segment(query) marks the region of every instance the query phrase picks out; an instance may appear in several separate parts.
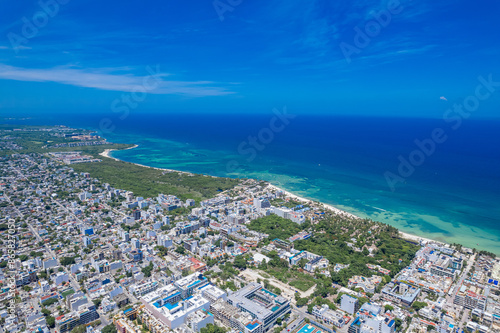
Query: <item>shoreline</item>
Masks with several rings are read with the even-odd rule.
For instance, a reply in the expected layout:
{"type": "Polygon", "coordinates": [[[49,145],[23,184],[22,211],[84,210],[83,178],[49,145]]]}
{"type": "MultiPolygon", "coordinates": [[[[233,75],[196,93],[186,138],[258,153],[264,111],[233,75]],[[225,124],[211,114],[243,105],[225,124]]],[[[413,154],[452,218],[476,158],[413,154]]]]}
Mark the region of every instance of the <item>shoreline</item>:
{"type": "MultiPolygon", "coordinates": [[[[292,193],[281,188],[268,182],[269,185],[268,188],[281,192],[285,194],[285,196],[289,197],[297,201],[304,202],[314,202],[314,200],[305,198],[292,193]]],[[[319,205],[323,206],[326,209],[331,211],[337,215],[342,215],[342,216],[356,219],[360,219],[362,218],[346,211],[342,210],[331,205],[320,202],[319,201],[319,205]]]]}
{"type": "Polygon", "coordinates": [[[419,243],[420,244],[421,242],[432,243],[443,244],[447,244],[440,241],[434,240],[432,239],[419,236],[410,234],[402,231],[398,229],[400,237],[407,240],[419,243]]]}
{"type": "MultiPolygon", "coordinates": [[[[410,241],[415,242],[420,244],[421,242],[443,244],[448,244],[433,239],[415,235],[402,231],[398,229],[399,234],[401,238],[410,241]]],[[[282,193],[286,196],[294,200],[306,203],[315,202],[315,200],[305,198],[293,193],[283,189],[266,181],[270,190],[274,190],[282,193]]],[[[332,212],[337,215],[340,215],[344,217],[356,219],[362,219],[361,217],[338,208],[332,205],[324,203],[317,201],[323,208],[332,212]]],[[[134,149],[138,147],[138,144],[133,146],[125,149],[106,149],[98,155],[105,157],[115,160],[115,161],[126,162],[117,158],[112,156],[111,153],[113,151],[134,149]]],[[[173,172],[184,174],[192,175],[193,173],[173,169],[153,167],[137,163],[127,162],[139,166],[147,168],[155,169],[160,171],[173,172]]]]}
{"type": "Polygon", "coordinates": [[[187,174],[189,175],[194,173],[171,169],[154,167],[149,166],[137,163],[129,162],[122,160],[112,156],[111,153],[113,151],[126,150],[133,149],[138,147],[138,145],[134,145],[134,146],[128,148],[122,149],[106,149],[98,155],[105,157],[112,159],[116,161],[130,163],[139,166],[147,168],[159,170],[160,171],[175,172],[183,174],[187,174]]]}
{"type": "MultiPolygon", "coordinates": [[[[402,231],[398,229],[399,234],[401,238],[414,242],[419,243],[423,242],[430,243],[446,244],[446,243],[428,238],[407,233],[402,231]]],[[[363,219],[356,215],[340,209],[332,205],[326,204],[318,201],[320,205],[327,209],[331,211],[335,214],[350,218],[357,219],[363,219]]],[[[285,196],[289,197],[294,200],[306,203],[311,201],[314,202],[314,200],[305,198],[292,193],[270,183],[269,184],[269,188],[274,190],[279,191],[285,194],[285,196]]]]}

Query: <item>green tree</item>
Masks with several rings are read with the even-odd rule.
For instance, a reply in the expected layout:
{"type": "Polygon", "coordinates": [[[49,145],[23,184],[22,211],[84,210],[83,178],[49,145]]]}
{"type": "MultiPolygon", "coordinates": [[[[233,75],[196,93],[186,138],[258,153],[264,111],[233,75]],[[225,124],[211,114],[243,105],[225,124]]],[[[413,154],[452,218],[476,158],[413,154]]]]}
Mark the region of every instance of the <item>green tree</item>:
{"type": "Polygon", "coordinates": [[[60,261],[61,265],[65,266],[75,264],[75,258],[73,257],[62,257],[60,261]]]}
{"type": "Polygon", "coordinates": [[[86,325],[81,325],[74,327],[71,331],[71,333],[85,333],[86,331],[86,325]]]}
{"type": "Polygon", "coordinates": [[[180,254],[184,255],[186,252],[185,248],[181,246],[179,246],[175,249],[175,253],[176,252],[180,254]]]}
{"type": "Polygon", "coordinates": [[[149,262],[151,263],[147,266],[143,268],[142,269],[141,271],[143,272],[145,277],[150,277],[152,273],[154,266],[152,262],[149,262]]]}
{"type": "Polygon", "coordinates": [[[286,239],[302,230],[302,228],[300,225],[289,220],[276,215],[271,215],[256,219],[250,222],[247,226],[250,230],[253,230],[268,234],[270,240],[278,238],[285,240],[286,239]]]}
{"type": "Polygon", "coordinates": [[[35,257],[43,257],[43,252],[40,251],[40,252],[31,251],[30,254],[30,256],[35,257]]]}
{"type": "Polygon", "coordinates": [[[399,330],[402,325],[402,320],[398,318],[395,318],[395,325],[396,331],[400,331],[399,330]]]}
{"type": "Polygon", "coordinates": [[[309,300],[308,298],[299,298],[296,303],[298,307],[301,307],[307,304],[309,300]]]}
{"type": "Polygon", "coordinates": [[[98,298],[96,299],[94,299],[93,302],[96,307],[96,308],[100,308],[99,307],[102,301],[102,299],[98,298]]]}
{"type": "Polygon", "coordinates": [[[117,333],[116,327],[115,327],[112,323],[104,327],[101,331],[103,333],[117,333]]]}
{"type": "Polygon", "coordinates": [[[200,333],[225,333],[226,331],[226,329],[222,327],[213,325],[214,324],[209,324],[205,327],[200,329],[200,333]]]}
{"type": "Polygon", "coordinates": [[[416,310],[417,311],[418,311],[423,308],[425,308],[428,304],[424,302],[415,301],[412,305],[412,308],[416,310]]]}
{"type": "Polygon", "coordinates": [[[240,255],[241,256],[237,256],[234,260],[233,265],[234,266],[240,269],[245,269],[247,266],[247,261],[244,257],[240,255]]]}
{"type": "Polygon", "coordinates": [[[47,326],[50,328],[54,328],[55,326],[55,318],[51,316],[48,316],[46,319],[47,326]]]}

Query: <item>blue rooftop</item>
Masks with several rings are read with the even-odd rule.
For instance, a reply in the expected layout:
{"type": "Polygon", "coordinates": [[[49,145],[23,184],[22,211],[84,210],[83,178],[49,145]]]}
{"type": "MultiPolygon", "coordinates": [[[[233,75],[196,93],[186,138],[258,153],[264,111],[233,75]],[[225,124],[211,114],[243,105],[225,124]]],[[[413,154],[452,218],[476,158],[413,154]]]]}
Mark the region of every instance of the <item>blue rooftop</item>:
{"type": "Polygon", "coordinates": [[[180,304],[178,303],[173,304],[167,303],[163,306],[165,307],[169,310],[171,310],[175,308],[180,304]]]}
{"type": "Polygon", "coordinates": [[[256,328],[259,324],[260,323],[256,322],[252,324],[249,324],[245,327],[248,328],[250,331],[256,328]]]}
{"type": "Polygon", "coordinates": [[[189,285],[188,286],[187,288],[190,288],[195,286],[201,282],[198,280],[189,285]]]}

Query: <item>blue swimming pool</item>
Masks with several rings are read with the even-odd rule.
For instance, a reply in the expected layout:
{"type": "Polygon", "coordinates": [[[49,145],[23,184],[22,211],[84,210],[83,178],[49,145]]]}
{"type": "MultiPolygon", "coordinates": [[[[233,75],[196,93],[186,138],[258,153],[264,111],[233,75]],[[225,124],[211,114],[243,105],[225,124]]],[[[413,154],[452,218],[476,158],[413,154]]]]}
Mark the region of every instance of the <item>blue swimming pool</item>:
{"type": "Polygon", "coordinates": [[[314,327],[308,324],[306,324],[296,333],[312,333],[315,329],[314,327]]]}

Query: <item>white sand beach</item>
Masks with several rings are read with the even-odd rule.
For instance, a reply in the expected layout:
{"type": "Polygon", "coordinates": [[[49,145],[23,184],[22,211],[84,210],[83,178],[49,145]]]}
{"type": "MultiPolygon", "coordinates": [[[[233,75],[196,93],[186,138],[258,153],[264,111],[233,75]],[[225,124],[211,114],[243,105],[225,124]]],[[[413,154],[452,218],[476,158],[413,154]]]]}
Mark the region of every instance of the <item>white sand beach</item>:
{"type": "MultiPolygon", "coordinates": [[[[292,198],[294,200],[302,202],[310,202],[315,200],[313,200],[307,199],[299,196],[275,186],[276,185],[269,184],[269,189],[279,191],[283,193],[288,197],[292,198]]],[[[341,215],[347,217],[359,219],[360,217],[337,208],[333,206],[327,204],[321,203],[321,204],[324,208],[329,210],[338,215],[341,215]]]]}
{"type": "MultiPolygon", "coordinates": [[[[428,243],[434,243],[445,244],[445,243],[427,238],[414,235],[400,231],[399,230],[400,237],[407,240],[420,244],[422,241],[428,243]]],[[[285,196],[289,197],[294,200],[307,203],[313,201],[299,196],[275,186],[276,185],[269,184],[269,188],[272,190],[281,191],[285,196]]],[[[324,208],[330,210],[335,214],[351,218],[360,219],[361,217],[355,215],[348,212],[342,210],[331,205],[320,203],[324,208]]]]}
{"type": "MultiPolygon", "coordinates": [[[[271,190],[282,192],[286,196],[294,200],[306,203],[308,203],[314,200],[304,198],[269,183],[268,188],[271,190]]],[[[431,239],[418,236],[399,231],[401,238],[403,238],[413,242],[419,243],[422,241],[429,243],[436,243],[445,244],[445,243],[437,241],[431,239]]],[[[328,204],[320,203],[321,206],[325,209],[329,210],[335,214],[350,218],[361,219],[361,217],[355,215],[340,209],[328,204]]],[[[192,175],[192,173],[188,172],[164,168],[152,167],[136,163],[131,163],[139,166],[169,172],[175,172],[185,174],[192,175]]],[[[104,157],[113,159],[117,161],[123,161],[119,159],[111,156],[111,152],[118,149],[107,149],[98,155],[100,155],[104,157]]],[[[139,146],[135,145],[131,147],[125,149],[133,149],[139,146]]]]}
{"type": "MultiPolygon", "coordinates": [[[[141,164],[129,162],[127,162],[136,165],[147,168],[155,169],[160,171],[173,172],[190,175],[192,175],[192,173],[188,172],[170,169],[153,167],[141,164]]],[[[125,161],[119,159],[112,156],[111,157],[111,152],[119,149],[105,149],[102,153],[98,154],[101,156],[112,159],[118,161],[124,162],[125,161]]],[[[133,146],[125,149],[121,149],[121,150],[125,150],[137,148],[138,146],[139,145],[135,145],[133,146]]]]}
{"type": "Polygon", "coordinates": [[[429,243],[434,243],[445,244],[445,243],[427,238],[417,236],[400,231],[399,232],[401,238],[406,239],[413,242],[420,243],[421,241],[429,243]]]}

